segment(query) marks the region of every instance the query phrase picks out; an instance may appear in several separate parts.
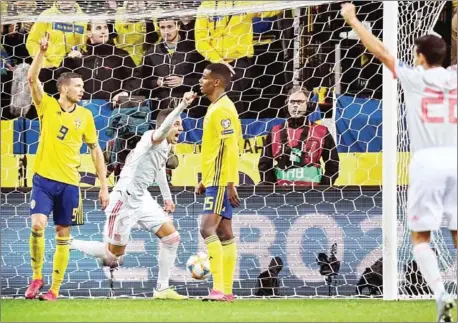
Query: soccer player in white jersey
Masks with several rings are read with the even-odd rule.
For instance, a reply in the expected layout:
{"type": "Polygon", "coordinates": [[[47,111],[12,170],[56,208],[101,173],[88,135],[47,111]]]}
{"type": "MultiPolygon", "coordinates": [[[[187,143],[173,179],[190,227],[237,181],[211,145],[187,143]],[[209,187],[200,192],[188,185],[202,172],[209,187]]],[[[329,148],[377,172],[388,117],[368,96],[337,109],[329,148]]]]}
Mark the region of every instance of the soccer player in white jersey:
{"type": "Polygon", "coordinates": [[[439,322],[450,322],[454,301],[446,292],[442,281],[436,256],[429,244],[431,231],[439,230],[443,219],[445,220],[452,234],[455,247],[457,247],[457,105],[457,76],[456,65],[446,70],[441,66],[447,52],[445,42],[437,36],[427,35],[416,39],[414,51],[415,68],[395,59],[384,46],[356,17],[354,5],[347,3],[342,5],[341,15],[359,36],[363,45],[371,52],[399,79],[404,91],[407,117],[411,146],[412,160],[410,166],[410,179],[408,195],[408,223],[412,232],[413,254],[421,272],[432,290],[436,298],[439,322]]]}
{"type": "Polygon", "coordinates": [[[105,266],[116,267],[121,263],[130,235],[132,227],[137,224],[145,230],[154,233],[161,241],[159,256],[159,268],[157,286],[154,292],[154,299],[186,299],[187,297],[178,294],[174,289],[169,287],[169,280],[170,272],[174,264],[180,240],[180,236],[166,212],[173,212],[175,208],[166,178],[165,166],[171,146],[177,143],[179,135],[183,130],[180,114],[194,99],[194,93],[189,92],[184,94],[182,102],[174,109],[160,110],[156,120],[158,129],[145,132],[136,146],[130,153],[122,170],[118,181],[110,195],[110,202],[105,211],[107,219],[105,224],[104,237],[104,242],[72,240],[70,244],[70,249],[77,250],[100,259],[105,266]],[[149,193],[147,188],[155,181],[159,185],[164,202],[163,210],[149,193]]]}

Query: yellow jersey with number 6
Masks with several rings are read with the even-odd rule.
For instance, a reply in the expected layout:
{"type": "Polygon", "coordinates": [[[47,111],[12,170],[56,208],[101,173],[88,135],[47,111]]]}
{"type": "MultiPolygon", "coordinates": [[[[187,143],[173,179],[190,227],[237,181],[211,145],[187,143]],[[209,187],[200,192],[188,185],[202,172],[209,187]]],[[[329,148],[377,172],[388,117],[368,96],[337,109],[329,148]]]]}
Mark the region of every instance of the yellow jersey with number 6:
{"type": "Polygon", "coordinates": [[[209,106],[204,121],[203,128],[202,151],[201,155],[202,161],[202,182],[205,187],[218,186],[227,186],[228,181],[238,185],[239,178],[238,172],[239,156],[239,147],[238,143],[241,133],[241,126],[236,109],[232,101],[225,95],[209,106]]]}
{"type": "Polygon", "coordinates": [[[40,124],[40,132],[38,148],[34,164],[33,171],[43,177],[56,181],[72,185],[79,185],[80,177],[78,169],[81,163],[80,150],[84,141],[88,144],[94,144],[98,142],[94,120],[91,111],[78,105],[71,112],[65,112],[56,99],[44,93],[41,103],[36,106],[40,124]]]}

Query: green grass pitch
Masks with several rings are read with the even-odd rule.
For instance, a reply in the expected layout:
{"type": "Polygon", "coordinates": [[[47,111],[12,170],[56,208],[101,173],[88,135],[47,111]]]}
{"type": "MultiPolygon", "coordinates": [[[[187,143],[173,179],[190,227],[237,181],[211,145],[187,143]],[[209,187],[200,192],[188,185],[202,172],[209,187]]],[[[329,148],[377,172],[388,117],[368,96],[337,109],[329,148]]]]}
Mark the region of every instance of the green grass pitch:
{"type": "Polygon", "coordinates": [[[332,322],[432,322],[436,321],[434,301],[395,301],[391,302],[380,300],[323,300],[300,299],[288,300],[239,300],[232,303],[208,303],[197,300],[179,301],[161,301],[149,299],[116,299],[112,300],[80,299],[62,299],[56,302],[41,302],[37,300],[1,300],[1,322],[175,322],[317,322],[321,321],[332,322]]]}

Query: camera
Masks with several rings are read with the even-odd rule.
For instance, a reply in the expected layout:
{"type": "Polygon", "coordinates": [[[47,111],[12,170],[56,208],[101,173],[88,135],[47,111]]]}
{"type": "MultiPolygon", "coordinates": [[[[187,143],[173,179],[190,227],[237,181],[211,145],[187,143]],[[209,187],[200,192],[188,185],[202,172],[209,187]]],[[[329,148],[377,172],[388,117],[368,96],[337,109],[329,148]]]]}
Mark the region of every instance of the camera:
{"type": "MultiPolygon", "coordinates": [[[[316,260],[320,268],[319,271],[321,275],[326,276],[325,280],[328,286],[329,296],[332,296],[332,288],[333,278],[339,274],[341,261],[338,260],[336,256],[337,252],[337,243],[334,243],[331,248],[329,257],[326,253],[319,253],[316,260]]],[[[336,282],[334,281],[334,282],[336,286],[336,282]]]]}
{"type": "Polygon", "coordinates": [[[319,253],[317,259],[317,263],[320,267],[320,274],[324,276],[335,275],[339,274],[340,268],[340,261],[336,259],[337,249],[337,243],[334,243],[331,248],[329,258],[326,253],[319,253]]]}

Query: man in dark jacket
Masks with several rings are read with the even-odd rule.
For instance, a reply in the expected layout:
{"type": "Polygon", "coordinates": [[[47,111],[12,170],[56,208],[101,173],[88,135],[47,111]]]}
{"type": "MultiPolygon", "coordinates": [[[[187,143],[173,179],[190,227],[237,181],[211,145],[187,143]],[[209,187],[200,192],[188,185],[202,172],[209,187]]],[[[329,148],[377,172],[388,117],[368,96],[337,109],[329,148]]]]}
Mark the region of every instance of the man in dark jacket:
{"type": "Polygon", "coordinates": [[[170,103],[170,98],[180,99],[184,93],[191,90],[192,86],[197,85],[205,66],[203,57],[195,50],[195,45],[193,41],[186,39],[184,35],[180,33],[180,19],[170,18],[157,19],[162,38],[161,42],[152,46],[147,52],[144,58],[142,65],[135,70],[135,81],[128,83],[131,90],[139,89],[146,97],[157,101],[157,109],[163,109],[168,107],[170,103]]]}
{"type": "Polygon", "coordinates": [[[64,60],[58,74],[65,72],[72,71],[82,75],[84,83],[85,92],[83,98],[84,100],[97,99],[116,101],[120,96],[127,95],[126,89],[127,83],[126,81],[132,77],[135,65],[127,51],[117,48],[109,37],[109,29],[107,23],[103,22],[95,22],[88,25],[88,36],[87,51],[83,54],[77,51],[72,51],[64,60]]]}
{"type": "Polygon", "coordinates": [[[288,92],[287,105],[289,117],[285,124],[274,126],[268,135],[258,166],[262,184],[295,185],[311,186],[316,185],[333,185],[339,174],[339,157],[334,139],[326,127],[310,121],[308,117],[314,110],[313,105],[309,101],[309,92],[299,87],[294,87],[288,92]],[[321,167],[321,159],[324,163],[324,173],[321,167]]]}

